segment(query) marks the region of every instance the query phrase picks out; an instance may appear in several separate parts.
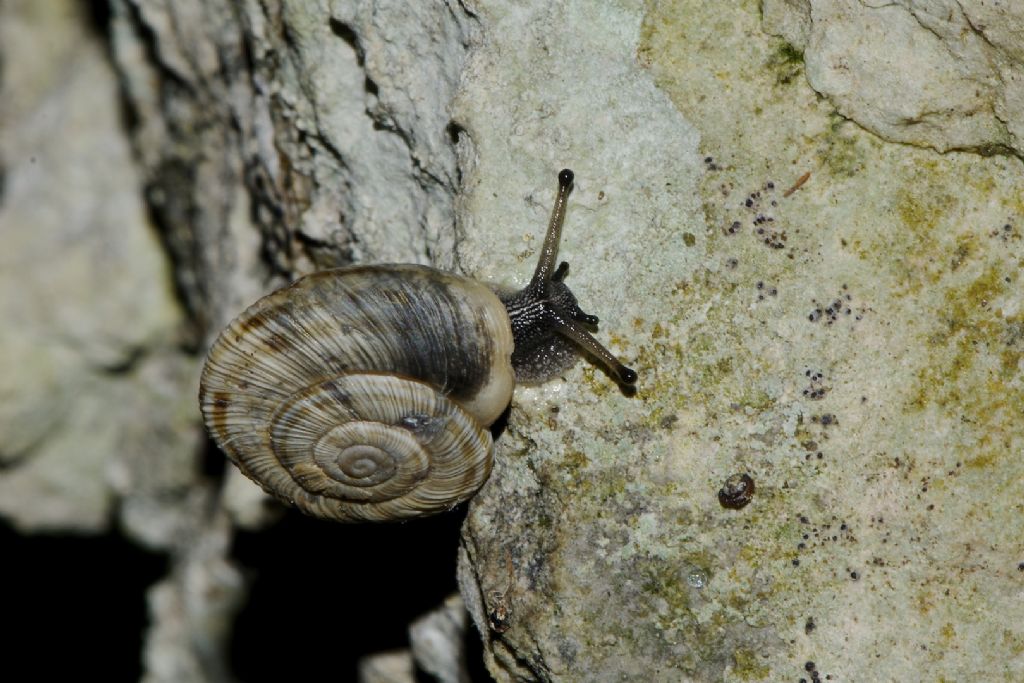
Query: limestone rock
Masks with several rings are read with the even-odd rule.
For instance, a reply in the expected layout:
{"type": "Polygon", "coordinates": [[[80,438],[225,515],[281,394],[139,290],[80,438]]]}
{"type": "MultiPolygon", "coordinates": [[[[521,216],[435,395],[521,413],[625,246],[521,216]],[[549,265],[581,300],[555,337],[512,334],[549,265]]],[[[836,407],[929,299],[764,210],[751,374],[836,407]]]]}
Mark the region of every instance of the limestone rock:
{"type": "Polygon", "coordinates": [[[0,377],[0,459],[6,467],[0,478],[0,513],[21,529],[97,531],[108,526],[114,494],[112,472],[121,457],[143,450],[157,461],[176,458],[188,467],[195,438],[192,418],[178,420],[184,382],[174,375],[181,364],[172,349],[180,315],[171,291],[168,268],[139,193],[140,184],[119,119],[115,79],[96,36],[90,33],[79,3],[50,1],[6,3],[0,10],[0,48],[3,52],[0,103],[0,176],[0,232],[6,241],[0,259],[0,345],[5,365],[0,377]],[[164,429],[163,438],[148,442],[145,435],[164,429]],[[133,429],[145,423],[144,435],[133,429]]]}
{"type": "Polygon", "coordinates": [[[410,651],[396,651],[369,656],[361,660],[359,672],[359,683],[416,683],[415,664],[410,651]]]}
{"type": "Polygon", "coordinates": [[[930,147],[938,150],[965,149],[984,153],[1003,151],[1024,155],[1024,7],[1018,3],[993,3],[980,0],[916,2],[912,0],[892,2],[859,2],[855,0],[764,0],[765,29],[783,37],[803,53],[808,83],[834,103],[840,113],[888,140],[930,147]]]}
{"type": "MultiPolygon", "coordinates": [[[[586,365],[567,374],[566,381],[518,392],[492,477],[473,503],[464,530],[459,582],[497,680],[782,680],[806,677],[896,680],[966,676],[1011,680],[1024,676],[1021,606],[1005,600],[1020,591],[1019,501],[1024,491],[1024,432],[1017,415],[1024,402],[1021,265],[1024,258],[1019,160],[890,143],[845,119],[807,83],[799,49],[764,33],[755,3],[731,7],[683,0],[644,5],[583,3],[525,11],[490,2],[478,15],[487,41],[472,62],[459,113],[476,146],[480,189],[471,183],[467,203],[479,217],[496,192],[485,170],[511,157],[570,158],[580,182],[569,206],[564,254],[581,280],[580,304],[601,300],[602,331],[641,374],[636,397],[622,397],[586,365]],[[754,493],[746,505],[722,504],[717,492],[741,473],[752,477],[754,493]],[[510,616],[501,630],[491,621],[497,605],[510,616]],[[574,252],[581,238],[596,273],[574,252]],[[575,220],[588,227],[586,237],[574,238],[575,220]]],[[[902,83],[887,106],[895,108],[933,96],[923,79],[902,83]]],[[[956,114],[933,129],[957,146],[993,151],[982,142],[966,143],[956,114]]],[[[850,101],[886,82],[887,74],[868,70],[849,86],[850,101]]],[[[975,88],[947,82],[947,100],[975,98],[975,88]]],[[[539,188],[525,200],[541,220],[539,188]]],[[[934,66],[928,43],[912,54],[934,66]]],[[[960,59],[970,60],[974,36],[966,36],[960,59]]]]}
{"type": "MultiPolygon", "coordinates": [[[[1024,496],[1022,265],[1020,15],[1011,3],[771,1],[722,4],[694,0],[442,3],[360,0],[298,3],[111,0],[110,41],[140,169],[93,173],[89,160],[127,160],[98,46],[81,37],[80,19],[40,29],[50,6],[65,18],[68,2],[4,4],[3,192],[0,219],[19,260],[0,261],[8,325],[0,333],[20,365],[2,377],[4,443],[0,498],[7,515],[20,515],[26,473],[47,463],[48,515],[19,524],[103,526],[115,494],[132,537],[170,552],[173,570],[151,594],[153,621],[147,642],[148,680],[225,679],[223,644],[242,591],[240,575],[226,559],[233,529],[265,522],[261,499],[197,472],[200,432],[193,390],[199,359],[164,347],[180,318],[159,276],[164,263],[145,222],[154,217],[192,330],[181,342],[197,351],[243,306],[271,287],[316,267],[365,260],[430,262],[490,280],[522,284],[531,272],[561,167],[577,172],[561,252],[582,307],[602,317],[598,336],[641,373],[637,394],[627,396],[587,361],[543,386],[517,390],[492,477],[472,503],[462,533],[459,587],[496,680],[784,680],[801,678],[1018,680],[1024,677],[1019,502],[1024,496]],[[5,58],[22,38],[45,30],[55,51],[27,64],[5,58]],[[724,506],[717,492],[745,473],[754,486],[724,506]],[[108,331],[116,312],[135,324],[108,331]]],[[[363,666],[400,681],[414,674],[410,652],[363,666]]]]}
{"type": "Polygon", "coordinates": [[[471,683],[471,678],[467,666],[465,646],[469,619],[461,597],[456,594],[447,599],[443,605],[413,622],[410,626],[409,631],[412,654],[420,669],[433,677],[440,683],[471,683]]]}
{"type": "Polygon", "coordinates": [[[220,516],[207,525],[202,532],[180,547],[168,577],[150,589],[148,596],[151,624],[148,630],[143,656],[146,667],[143,683],[168,683],[186,681],[220,681],[231,680],[227,665],[227,647],[234,614],[244,596],[244,586],[240,572],[225,559],[230,536],[227,517],[220,516]]]}

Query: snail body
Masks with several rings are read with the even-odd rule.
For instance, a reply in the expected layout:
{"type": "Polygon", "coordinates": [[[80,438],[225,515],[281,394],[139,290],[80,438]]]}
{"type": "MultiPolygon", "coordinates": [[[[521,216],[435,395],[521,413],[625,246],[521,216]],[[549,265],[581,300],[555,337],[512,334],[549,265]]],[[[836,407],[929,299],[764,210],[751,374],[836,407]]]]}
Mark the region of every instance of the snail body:
{"type": "Polygon", "coordinates": [[[229,324],[210,348],[200,383],[200,404],[209,433],[240,470],[270,493],[312,515],[342,521],[397,520],[443,511],[471,497],[490,475],[493,439],[488,428],[509,405],[516,380],[538,383],[562,371],[575,360],[579,345],[601,361],[621,384],[632,384],[637,378],[587,332],[598,319],[582,312],[563,280],[568,264],[553,267],[573,173],[565,169],[559,175],[559,195],[534,279],[520,292],[502,291],[468,278],[419,265],[380,265],[347,267],[313,273],[259,300],[229,324]]]}

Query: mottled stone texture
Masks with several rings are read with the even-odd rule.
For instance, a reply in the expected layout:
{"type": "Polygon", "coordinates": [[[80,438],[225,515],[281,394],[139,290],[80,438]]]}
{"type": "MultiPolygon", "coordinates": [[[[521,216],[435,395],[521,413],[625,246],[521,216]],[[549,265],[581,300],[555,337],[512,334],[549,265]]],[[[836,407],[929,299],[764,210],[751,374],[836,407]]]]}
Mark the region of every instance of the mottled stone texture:
{"type": "Polygon", "coordinates": [[[838,112],[886,139],[944,150],[970,150],[982,153],[1008,152],[1024,157],[1024,4],[1017,2],[993,2],[989,0],[898,0],[894,2],[863,2],[856,0],[763,0],[765,29],[782,37],[803,54],[809,85],[833,102],[838,112]]]}
{"type": "Polygon", "coordinates": [[[136,125],[134,138],[147,181],[147,196],[165,232],[184,299],[205,336],[266,287],[267,265],[277,275],[288,275],[353,261],[437,262],[450,266],[456,165],[449,114],[469,33],[469,18],[458,8],[401,3],[157,2],[115,0],[114,48],[136,125]]]}
{"type": "MultiPolygon", "coordinates": [[[[0,260],[0,347],[13,362],[0,373],[0,513],[22,528],[103,529],[116,513],[131,539],[169,552],[171,572],[149,593],[152,623],[144,655],[148,681],[223,680],[231,616],[244,598],[243,580],[227,558],[234,531],[266,523],[265,498],[230,470],[224,482],[199,472],[201,433],[194,386],[203,347],[244,304],[295,275],[338,263],[381,261],[428,263],[511,285],[529,280],[561,167],[576,171],[561,253],[583,309],[601,316],[600,339],[641,373],[636,396],[626,396],[595,366],[583,362],[559,380],[517,391],[490,480],[471,504],[462,539],[459,586],[497,681],[716,680],[1024,680],[1024,382],[1022,138],[1024,35],[1020,3],[811,0],[510,2],[112,0],[106,47],[71,0],[0,4],[0,231],[6,241],[0,260]],[[744,473],[755,483],[749,504],[725,508],[717,493],[730,476],[744,473]]],[[[366,661],[364,680],[410,680],[415,662],[445,681],[463,676],[460,610],[450,604],[413,636],[413,650],[366,661]]]]}
{"type": "Polygon", "coordinates": [[[198,440],[190,407],[183,404],[193,365],[177,353],[181,315],[171,292],[169,270],[141,199],[139,178],[120,122],[115,79],[99,39],[90,29],[80,3],[53,0],[46,2],[9,2],[0,7],[0,233],[3,239],[0,262],[0,346],[3,362],[0,377],[0,513],[23,531],[56,530],[101,531],[109,525],[116,496],[182,495],[192,481],[193,449],[198,440]]]}
{"type": "MultiPolygon", "coordinates": [[[[493,476],[470,509],[460,570],[464,597],[487,642],[490,669],[499,680],[812,680],[1020,679],[1024,674],[1023,465],[1024,349],[1021,272],[1024,250],[1019,149],[1012,132],[1023,120],[1007,104],[1019,78],[1019,39],[985,40],[1015,23],[1014,9],[973,28],[968,3],[801,3],[764,10],[772,30],[808,36],[805,43],[781,41],[765,31],[757,4],[679,2],[581,3],[527,10],[489,2],[480,11],[486,46],[474,55],[458,112],[475,144],[480,188],[471,183],[467,200],[474,225],[486,224],[495,207],[486,170],[513,158],[555,159],[575,167],[580,181],[570,206],[563,254],[573,263],[583,305],[595,302],[614,347],[641,372],[637,397],[625,399],[587,366],[568,374],[567,381],[518,392],[493,476]],[[743,472],[756,482],[751,502],[738,510],[722,507],[717,493],[730,476],[743,472]],[[934,150],[965,149],[1011,155],[939,154],[934,150]],[[497,607],[510,613],[508,628],[493,627],[497,607]],[[944,43],[960,24],[959,43],[944,43]]],[[[478,228],[463,243],[494,241],[478,228]]]]}

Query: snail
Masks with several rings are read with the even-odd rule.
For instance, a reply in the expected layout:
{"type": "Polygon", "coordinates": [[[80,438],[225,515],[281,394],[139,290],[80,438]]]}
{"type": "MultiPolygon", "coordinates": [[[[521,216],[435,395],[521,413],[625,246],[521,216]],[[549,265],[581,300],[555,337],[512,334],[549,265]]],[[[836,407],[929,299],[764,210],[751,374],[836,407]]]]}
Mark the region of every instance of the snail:
{"type": "Polygon", "coordinates": [[[597,359],[622,386],[632,386],[638,377],[589,333],[599,319],[582,311],[564,281],[569,264],[554,265],[574,173],[566,168],[559,173],[557,197],[534,276],[524,289],[515,292],[421,265],[351,266],[311,273],[257,301],[229,324],[211,346],[201,376],[199,399],[206,427],[216,442],[241,471],[272,495],[311,515],[341,521],[397,520],[440,512],[470,498],[484,484],[491,470],[493,441],[489,428],[509,405],[515,382],[540,383],[573,365],[580,347],[597,359]]]}

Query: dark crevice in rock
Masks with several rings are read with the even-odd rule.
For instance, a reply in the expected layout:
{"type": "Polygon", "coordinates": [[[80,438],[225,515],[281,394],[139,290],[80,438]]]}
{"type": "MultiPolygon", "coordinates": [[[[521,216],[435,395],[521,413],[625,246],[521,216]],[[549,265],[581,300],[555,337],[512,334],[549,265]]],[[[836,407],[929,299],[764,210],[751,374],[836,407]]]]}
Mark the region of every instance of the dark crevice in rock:
{"type": "Polygon", "coordinates": [[[0,547],[4,547],[4,575],[11,590],[5,604],[5,614],[16,627],[9,629],[4,641],[6,651],[26,662],[37,662],[36,670],[45,678],[74,680],[86,677],[104,680],[139,680],[142,676],[141,653],[145,628],[148,621],[146,592],[167,570],[168,562],[165,556],[143,550],[117,532],[87,537],[63,534],[23,536],[5,525],[0,525],[0,547]]]}
{"type": "Polygon", "coordinates": [[[356,680],[356,666],[361,657],[408,646],[407,624],[434,608],[455,590],[455,563],[459,528],[465,513],[464,508],[440,516],[391,525],[344,525],[312,519],[290,509],[278,524],[256,533],[238,533],[232,552],[234,561],[251,575],[251,594],[236,619],[230,651],[231,665],[238,680],[356,680]]]}
{"type": "Polygon", "coordinates": [[[359,38],[353,28],[334,17],[329,17],[329,25],[333,33],[346,42],[352,48],[356,55],[358,64],[360,68],[365,68],[365,52],[361,45],[359,38]]]}
{"type": "Polygon", "coordinates": [[[187,348],[196,348],[204,330],[208,328],[210,323],[206,300],[207,284],[200,279],[197,264],[202,258],[202,253],[194,232],[191,228],[198,212],[194,196],[195,175],[193,165],[182,159],[168,158],[154,171],[144,190],[144,199],[152,221],[157,228],[157,233],[172,264],[176,296],[183,304],[190,320],[194,322],[195,328],[185,335],[187,348]]]}
{"type": "Polygon", "coordinates": [[[108,34],[112,16],[110,4],[109,0],[81,0],[86,20],[86,26],[98,36],[105,39],[108,34]]]}

